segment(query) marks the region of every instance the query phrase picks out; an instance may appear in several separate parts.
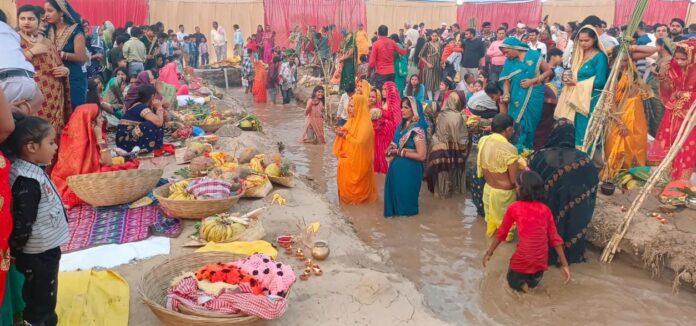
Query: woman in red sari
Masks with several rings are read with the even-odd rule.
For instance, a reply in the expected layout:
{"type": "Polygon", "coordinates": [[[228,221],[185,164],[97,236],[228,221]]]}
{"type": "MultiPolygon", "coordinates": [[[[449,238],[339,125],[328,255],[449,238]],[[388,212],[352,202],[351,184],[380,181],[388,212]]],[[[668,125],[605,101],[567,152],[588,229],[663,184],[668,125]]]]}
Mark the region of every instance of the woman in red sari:
{"type": "Polygon", "coordinates": [[[401,119],[400,102],[400,98],[398,94],[398,90],[394,82],[386,82],[383,86],[383,93],[387,103],[382,103],[382,97],[378,90],[375,89],[371,90],[369,101],[371,108],[370,113],[377,112],[374,110],[380,110],[376,120],[373,116],[374,139],[374,169],[376,173],[386,174],[388,169],[388,164],[386,160],[386,155],[387,149],[392,140],[395,131],[401,119]]]}
{"type": "MultiPolygon", "coordinates": [[[[672,146],[687,113],[696,98],[696,38],[677,43],[669,70],[664,75],[660,75],[660,92],[665,108],[665,112],[656,137],[649,150],[648,155],[650,161],[662,161],[672,146]]],[[[696,164],[696,130],[693,130],[690,134],[673,161],[672,166],[672,179],[689,180],[696,164]]]]}
{"type": "Polygon", "coordinates": [[[21,37],[21,45],[27,60],[31,62],[36,72],[34,78],[45,99],[37,115],[49,121],[58,133],[62,130],[70,115],[70,92],[68,79],[69,69],[64,66],[59,54],[52,42],[39,33],[40,16],[35,6],[28,5],[18,8],[18,25],[21,37]]]}

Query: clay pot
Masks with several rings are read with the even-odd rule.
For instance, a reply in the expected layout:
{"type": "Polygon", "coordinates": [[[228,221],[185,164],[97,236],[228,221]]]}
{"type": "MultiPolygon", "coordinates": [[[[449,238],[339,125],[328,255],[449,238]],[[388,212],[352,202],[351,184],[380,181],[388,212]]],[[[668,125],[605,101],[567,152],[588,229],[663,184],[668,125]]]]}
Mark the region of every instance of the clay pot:
{"type": "Polygon", "coordinates": [[[605,195],[609,196],[613,194],[615,192],[616,188],[616,186],[611,182],[605,182],[601,184],[600,188],[600,192],[605,195]]]}

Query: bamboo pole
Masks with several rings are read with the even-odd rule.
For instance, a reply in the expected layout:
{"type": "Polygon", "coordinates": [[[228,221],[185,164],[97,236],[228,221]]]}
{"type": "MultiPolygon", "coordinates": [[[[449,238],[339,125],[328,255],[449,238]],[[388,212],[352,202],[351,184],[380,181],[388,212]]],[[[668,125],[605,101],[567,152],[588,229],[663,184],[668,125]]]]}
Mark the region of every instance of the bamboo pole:
{"type": "Polygon", "coordinates": [[[674,143],[672,145],[665,158],[657,168],[652,172],[645,185],[641,190],[639,194],[634,200],[630,208],[627,212],[622,222],[616,232],[612,237],[605,248],[601,257],[601,261],[607,263],[611,262],[616,252],[621,241],[627,232],[633,218],[636,214],[647,196],[658,181],[663,172],[672,164],[672,162],[696,126],[696,100],[691,106],[680,127],[674,143]]]}

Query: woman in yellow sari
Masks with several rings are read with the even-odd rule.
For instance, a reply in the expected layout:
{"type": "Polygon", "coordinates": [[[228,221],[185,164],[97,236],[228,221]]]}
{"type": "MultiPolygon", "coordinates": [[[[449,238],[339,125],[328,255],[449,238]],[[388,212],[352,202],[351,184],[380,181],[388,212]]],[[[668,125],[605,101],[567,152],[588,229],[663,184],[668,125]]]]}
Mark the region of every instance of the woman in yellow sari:
{"type": "Polygon", "coordinates": [[[621,68],[622,73],[616,87],[615,96],[616,110],[611,121],[605,144],[605,153],[607,163],[603,178],[610,179],[615,177],[619,170],[633,167],[646,165],[648,127],[643,104],[644,98],[647,93],[647,87],[641,78],[636,78],[634,61],[628,61],[621,68]]]}
{"type": "Polygon", "coordinates": [[[333,149],[333,153],[338,159],[337,181],[339,198],[343,204],[358,204],[376,200],[376,189],[373,163],[374,145],[374,132],[368,108],[368,100],[366,96],[355,94],[348,107],[349,118],[345,126],[336,128],[336,138],[333,149]]]}

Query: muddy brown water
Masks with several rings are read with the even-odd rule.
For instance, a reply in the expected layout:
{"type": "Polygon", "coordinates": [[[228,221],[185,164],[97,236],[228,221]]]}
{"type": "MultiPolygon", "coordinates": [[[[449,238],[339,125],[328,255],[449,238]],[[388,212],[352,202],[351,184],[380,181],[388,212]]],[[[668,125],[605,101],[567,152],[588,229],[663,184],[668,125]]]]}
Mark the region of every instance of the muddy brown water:
{"type": "MultiPolygon", "coordinates": [[[[674,295],[669,280],[652,280],[650,273],[620,260],[608,265],[598,262],[599,251],[591,250],[587,253],[588,263],[571,265],[572,281],[567,285],[563,285],[558,268],[550,268],[539,287],[531,293],[519,295],[508,289],[505,277],[509,258],[514,250],[514,244],[501,244],[487,268],[482,268],[481,259],[488,244],[484,221],[476,217],[476,211],[470,199],[464,196],[444,200],[434,198],[423,185],[420,198],[420,215],[408,218],[385,219],[382,215],[382,198],[375,203],[357,206],[341,206],[342,211],[352,222],[359,237],[369,245],[383,254],[396,270],[415,283],[424,297],[425,302],[438,318],[456,325],[552,325],[693,325],[696,318],[696,295],[691,291],[682,291],[674,295]]],[[[336,188],[336,161],[332,154],[333,133],[329,127],[325,129],[327,145],[303,144],[299,142],[304,124],[304,107],[293,104],[289,105],[252,105],[252,110],[264,124],[265,131],[285,145],[285,156],[294,162],[298,174],[310,180],[314,188],[334,204],[339,205],[336,188]]],[[[233,91],[230,95],[240,98],[251,107],[250,96],[246,99],[241,92],[233,91]]],[[[383,193],[384,175],[377,175],[380,198],[383,193]]]]}

